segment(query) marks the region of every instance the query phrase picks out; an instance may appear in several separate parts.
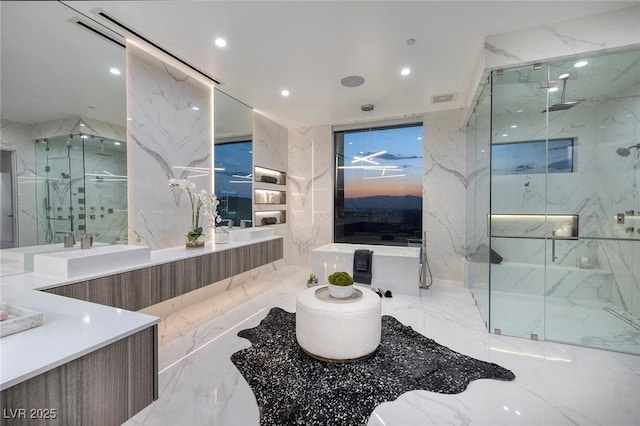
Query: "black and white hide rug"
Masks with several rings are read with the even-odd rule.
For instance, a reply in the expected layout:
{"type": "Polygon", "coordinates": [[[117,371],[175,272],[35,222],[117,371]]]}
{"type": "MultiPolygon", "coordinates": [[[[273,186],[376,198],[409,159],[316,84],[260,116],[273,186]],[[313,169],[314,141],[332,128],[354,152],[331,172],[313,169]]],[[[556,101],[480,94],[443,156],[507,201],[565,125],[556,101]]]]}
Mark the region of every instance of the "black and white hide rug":
{"type": "Polygon", "coordinates": [[[391,401],[408,391],[423,390],[447,394],[463,392],[472,380],[481,379],[515,380],[515,374],[497,364],[481,361],[454,351],[422,335],[389,316],[382,316],[382,333],[380,346],[369,358],[351,363],[333,363],[316,360],[303,352],[296,341],[295,330],[295,314],[273,307],[267,316],[257,327],[240,331],[237,336],[248,339],[252,346],[232,354],[231,360],[245,378],[255,395],[259,408],[261,425],[365,425],[376,406],[386,401],[391,401]]]}

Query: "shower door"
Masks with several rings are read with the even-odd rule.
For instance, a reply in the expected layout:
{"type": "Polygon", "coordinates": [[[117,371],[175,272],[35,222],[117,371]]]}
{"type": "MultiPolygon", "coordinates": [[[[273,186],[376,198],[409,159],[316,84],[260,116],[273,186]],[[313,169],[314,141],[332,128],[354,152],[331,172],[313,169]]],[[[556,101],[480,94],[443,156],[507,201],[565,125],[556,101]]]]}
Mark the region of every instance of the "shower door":
{"type": "Polygon", "coordinates": [[[492,73],[490,246],[491,250],[490,285],[490,332],[640,354],[640,50],[610,54],[524,66],[492,73]]]}
{"type": "Polygon", "coordinates": [[[494,333],[543,340],[545,331],[545,272],[547,253],[547,232],[546,227],[547,197],[546,151],[547,131],[546,114],[540,112],[546,109],[546,89],[540,88],[548,78],[548,66],[543,65],[519,67],[492,73],[491,144],[491,194],[489,227],[490,243],[490,331],[494,333]]]}
{"type": "MultiPolygon", "coordinates": [[[[550,340],[630,353],[640,353],[640,220],[639,186],[640,154],[636,145],[640,140],[640,50],[549,63],[549,79],[566,84],[564,104],[571,107],[548,112],[548,139],[569,138],[573,140],[572,172],[547,174],[547,213],[573,214],[579,218],[577,231],[568,238],[560,228],[550,229],[555,234],[548,243],[545,302],[545,337],[550,340]]],[[[562,102],[558,93],[548,95],[550,106],[562,102]]]]}

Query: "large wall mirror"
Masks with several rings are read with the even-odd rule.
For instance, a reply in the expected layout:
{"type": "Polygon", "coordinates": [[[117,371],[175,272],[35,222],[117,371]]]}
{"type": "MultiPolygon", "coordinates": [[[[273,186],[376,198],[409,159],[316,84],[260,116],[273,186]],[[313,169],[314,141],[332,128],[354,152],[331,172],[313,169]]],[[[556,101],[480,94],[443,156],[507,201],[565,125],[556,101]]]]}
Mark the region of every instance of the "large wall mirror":
{"type": "MultiPolygon", "coordinates": [[[[124,38],[60,2],[20,1],[2,1],[0,5],[1,27],[1,148],[2,204],[0,238],[2,242],[0,276],[32,270],[32,254],[63,249],[65,236],[72,233],[77,241],[83,233],[95,234],[98,244],[127,243],[126,109],[125,52],[124,38]]],[[[226,223],[236,226],[251,226],[251,204],[253,109],[216,88],[214,96],[216,193],[221,202],[219,211],[226,223]]]]}
{"type": "Polygon", "coordinates": [[[253,110],[247,105],[216,89],[214,93],[214,121],[215,143],[214,153],[215,171],[215,193],[220,202],[219,212],[226,224],[234,226],[248,227],[252,225],[252,187],[253,177],[252,173],[253,165],[253,110]]]}
{"type": "Polygon", "coordinates": [[[126,243],[127,225],[125,49],[123,38],[60,2],[22,1],[2,1],[0,5],[1,27],[1,91],[2,205],[1,230],[2,250],[0,254],[3,275],[29,270],[29,261],[24,260],[24,254],[55,250],[63,247],[64,237],[72,233],[77,241],[84,232],[94,234],[97,242],[103,244],[126,243]]]}

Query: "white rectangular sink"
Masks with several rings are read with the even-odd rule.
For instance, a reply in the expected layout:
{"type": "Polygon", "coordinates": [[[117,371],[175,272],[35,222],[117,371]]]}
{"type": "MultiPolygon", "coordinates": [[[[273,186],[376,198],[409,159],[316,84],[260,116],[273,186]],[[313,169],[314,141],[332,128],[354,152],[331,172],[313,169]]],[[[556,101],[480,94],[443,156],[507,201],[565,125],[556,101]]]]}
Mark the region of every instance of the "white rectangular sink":
{"type": "MultiPolygon", "coordinates": [[[[78,242],[72,247],[64,247],[63,243],[21,247],[0,250],[0,260],[4,267],[5,263],[20,269],[20,272],[30,272],[34,270],[34,256],[38,254],[42,254],[61,251],[67,251],[80,250],[80,243],[78,242]]],[[[105,246],[109,244],[96,242],[94,246],[105,246]]]]}
{"type": "Polygon", "coordinates": [[[274,235],[273,228],[258,227],[260,228],[256,228],[234,229],[229,231],[231,241],[250,241],[270,237],[274,235]]]}
{"type": "Polygon", "coordinates": [[[73,278],[102,273],[147,263],[150,259],[150,248],[146,246],[120,245],[109,245],[85,249],[34,255],[34,273],[57,278],[73,278]]]}

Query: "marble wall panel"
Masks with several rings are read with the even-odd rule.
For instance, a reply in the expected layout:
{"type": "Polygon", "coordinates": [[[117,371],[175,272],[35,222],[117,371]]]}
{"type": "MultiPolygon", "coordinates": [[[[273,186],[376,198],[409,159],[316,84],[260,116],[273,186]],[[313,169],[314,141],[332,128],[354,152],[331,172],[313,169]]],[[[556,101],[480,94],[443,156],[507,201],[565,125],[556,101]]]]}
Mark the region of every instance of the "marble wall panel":
{"type": "Polygon", "coordinates": [[[423,230],[426,234],[429,262],[434,279],[457,282],[460,286],[465,282],[467,274],[465,228],[467,179],[466,174],[466,131],[461,125],[462,119],[462,110],[450,110],[424,114],[423,125],[424,129],[423,142],[423,230]]]}
{"type": "Polygon", "coordinates": [[[492,69],[505,67],[538,61],[542,58],[553,58],[570,56],[592,51],[611,50],[626,46],[638,44],[638,29],[640,25],[640,5],[638,5],[612,11],[517,31],[490,36],[485,39],[485,68],[492,69]]]}
{"type": "MultiPolygon", "coordinates": [[[[598,245],[597,261],[612,272],[620,295],[623,308],[640,319],[640,242],[628,240],[640,238],[640,189],[638,185],[640,178],[640,150],[632,148],[630,156],[624,157],[615,154],[618,147],[628,147],[637,143],[640,139],[640,98],[636,96],[623,99],[615,99],[604,102],[597,107],[597,146],[594,154],[598,159],[595,170],[596,178],[595,182],[596,194],[594,202],[597,207],[598,233],[602,236],[618,239],[614,241],[603,241],[598,245]],[[629,217],[625,217],[625,224],[618,224],[615,215],[629,211],[635,212],[629,217]],[[628,232],[631,227],[634,232],[628,232]]],[[[634,89],[636,93],[640,88],[638,84],[634,89]]]]}
{"type": "Polygon", "coordinates": [[[289,261],[291,265],[307,266],[311,264],[311,249],[333,242],[333,216],[334,194],[332,131],[330,125],[320,126],[291,129],[289,133],[288,168],[289,203],[288,226],[290,236],[289,253],[289,261]]]}
{"type": "Polygon", "coordinates": [[[253,146],[254,154],[254,165],[260,166],[279,171],[287,171],[288,163],[288,136],[289,130],[281,125],[258,113],[254,113],[254,120],[253,146]]]}
{"type": "MultiPolygon", "coordinates": [[[[253,165],[287,173],[286,186],[265,183],[253,182],[253,188],[263,188],[287,192],[287,204],[256,204],[254,198],[253,203],[253,212],[266,211],[285,211],[286,222],[281,224],[267,225],[275,230],[273,234],[283,236],[284,240],[284,258],[288,263],[296,249],[291,244],[291,235],[289,227],[291,218],[291,187],[289,172],[289,156],[288,152],[289,146],[289,130],[277,123],[258,113],[254,113],[253,147],[253,165]]],[[[254,218],[254,226],[260,226],[254,218]]]]}
{"type": "Polygon", "coordinates": [[[211,191],[212,177],[207,173],[197,173],[206,176],[195,177],[196,174],[173,166],[210,168],[212,163],[212,104],[213,88],[149,54],[130,43],[127,47],[127,112],[131,119],[128,123],[128,144],[129,208],[128,214],[129,242],[149,245],[154,250],[181,245],[191,224],[191,207],[187,193],[177,188],[168,188],[169,178],[188,178],[200,189],[211,191]]]}
{"type": "Polygon", "coordinates": [[[84,116],[75,116],[64,119],[54,120],[30,125],[30,138],[33,140],[58,136],[63,136],[82,133],[119,141],[126,141],[126,128],[118,124],[110,123],[84,116]],[[84,126],[80,126],[81,122],[84,126]]]}

